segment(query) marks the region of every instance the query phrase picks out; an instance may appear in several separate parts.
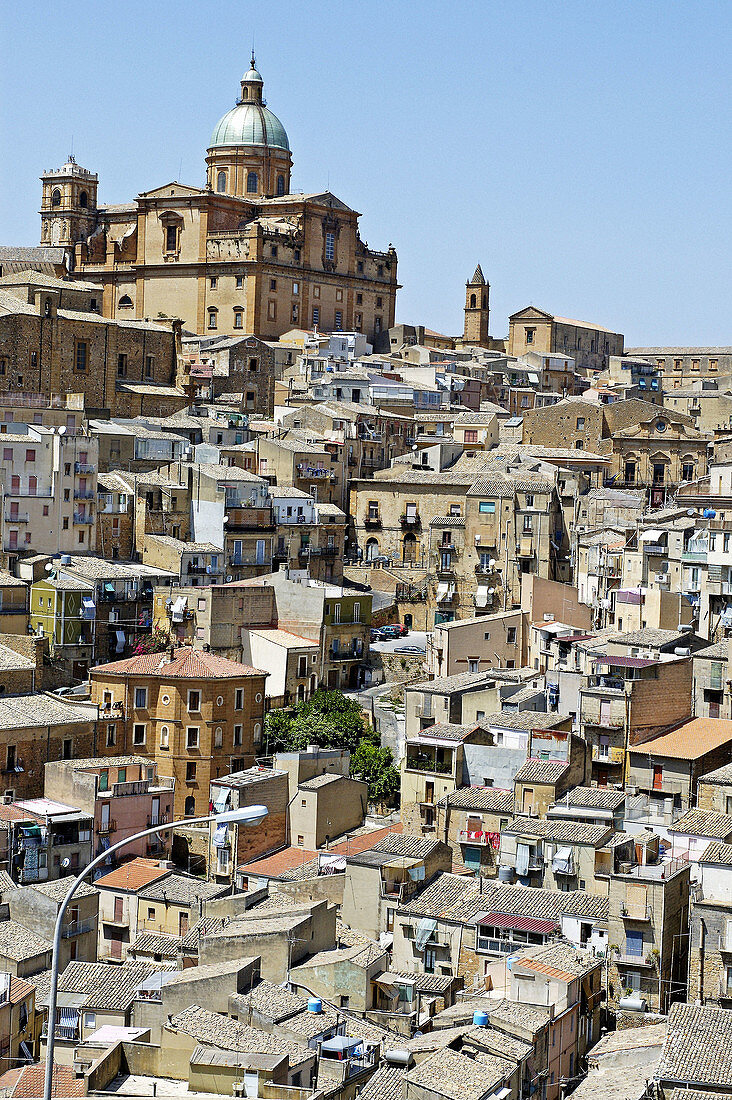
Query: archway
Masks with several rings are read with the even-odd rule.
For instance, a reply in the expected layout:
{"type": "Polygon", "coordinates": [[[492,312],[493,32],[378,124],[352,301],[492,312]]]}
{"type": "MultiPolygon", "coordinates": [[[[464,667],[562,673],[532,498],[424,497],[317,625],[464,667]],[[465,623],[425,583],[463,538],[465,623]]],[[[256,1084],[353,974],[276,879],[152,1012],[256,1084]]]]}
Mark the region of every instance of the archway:
{"type": "Polygon", "coordinates": [[[403,541],[402,554],[403,564],[415,564],[417,560],[417,543],[416,536],[412,532],[405,534],[403,541]]]}
{"type": "Polygon", "coordinates": [[[195,798],[192,794],[186,797],[184,805],[184,816],[189,817],[195,816],[195,798]]]}
{"type": "Polygon", "coordinates": [[[379,555],[379,549],[378,540],[375,538],[371,538],[367,540],[366,547],[366,560],[371,561],[379,555]]]}

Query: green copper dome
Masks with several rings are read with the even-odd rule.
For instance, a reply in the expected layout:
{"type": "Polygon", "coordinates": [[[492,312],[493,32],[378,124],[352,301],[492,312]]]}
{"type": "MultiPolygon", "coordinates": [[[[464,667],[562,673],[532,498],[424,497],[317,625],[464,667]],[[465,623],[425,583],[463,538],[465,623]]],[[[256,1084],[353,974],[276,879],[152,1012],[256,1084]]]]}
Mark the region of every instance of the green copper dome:
{"type": "Polygon", "coordinates": [[[280,148],[289,152],[290,148],[286,132],[281,122],[267,107],[255,102],[242,102],[227,112],[218,123],[213,132],[210,147],[253,145],[263,145],[280,148]]]}

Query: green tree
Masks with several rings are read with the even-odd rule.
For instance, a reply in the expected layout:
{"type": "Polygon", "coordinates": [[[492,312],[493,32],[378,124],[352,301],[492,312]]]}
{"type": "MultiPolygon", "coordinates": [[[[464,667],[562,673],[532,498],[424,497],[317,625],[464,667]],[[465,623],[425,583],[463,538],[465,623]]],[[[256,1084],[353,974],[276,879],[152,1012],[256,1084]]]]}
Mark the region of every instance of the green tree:
{"type": "Polygon", "coordinates": [[[325,748],[343,748],[353,753],[361,740],[365,738],[375,741],[375,736],[365,729],[362,712],[358,703],[345,697],[342,692],[321,690],[315,693],[309,700],[300,702],[293,709],[269,711],[265,723],[266,747],[268,754],[279,751],[303,751],[310,743],[325,748]]]}
{"type": "Polygon", "coordinates": [[[389,806],[397,805],[400,786],[400,777],[398,769],[393,766],[393,755],[390,749],[374,743],[372,739],[362,738],[351,758],[351,775],[367,782],[369,789],[369,800],[374,803],[389,806]]]}

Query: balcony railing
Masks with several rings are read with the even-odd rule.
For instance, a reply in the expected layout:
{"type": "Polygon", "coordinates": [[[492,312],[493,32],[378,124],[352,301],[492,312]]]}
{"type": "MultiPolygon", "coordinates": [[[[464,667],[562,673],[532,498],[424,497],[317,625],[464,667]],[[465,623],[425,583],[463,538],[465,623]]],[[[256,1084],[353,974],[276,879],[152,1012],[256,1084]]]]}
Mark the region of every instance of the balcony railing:
{"type": "Polygon", "coordinates": [[[478,846],[486,846],[491,844],[490,834],[482,831],[464,830],[459,830],[457,834],[458,842],[478,846]]]}
{"type": "Polygon", "coordinates": [[[100,823],[97,827],[97,833],[101,836],[107,835],[116,831],[117,825],[115,820],[111,819],[105,823],[100,823]]]}
{"type": "Polygon", "coordinates": [[[12,524],[25,524],[29,522],[29,515],[27,512],[23,513],[15,513],[11,512],[9,513],[5,513],[5,522],[12,524]]]}
{"type": "Polygon", "coordinates": [[[36,488],[34,491],[17,489],[19,491],[5,490],[4,496],[12,498],[32,498],[36,497],[51,498],[53,493],[51,488],[36,488]]]}
{"type": "Polygon", "coordinates": [[[74,489],[73,494],[74,499],[85,500],[91,500],[95,498],[97,494],[93,491],[87,490],[74,489]]]}
{"type": "Polygon", "coordinates": [[[92,920],[77,920],[63,927],[61,932],[62,938],[71,938],[85,934],[93,930],[96,923],[92,920]]]}
{"type": "Polygon", "coordinates": [[[169,822],[169,814],[160,814],[158,815],[150,815],[147,819],[147,825],[149,828],[167,825],[169,822]]]}
{"type": "MultiPolygon", "coordinates": [[[[255,557],[253,558],[248,558],[236,555],[230,555],[228,559],[229,564],[236,567],[245,566],[258,566],[262,567],[268,565],[268,558],[259,559],[255,557]]],[[[287,560],[286,556],[284,560],[287,560]]]]}
{"type": "Polygon", "coordinates": [[[329,653],[329,659],[333,661],[345,661],[360,660],[363,655],[363,647],[358,647],[351,649],[345,649],[331,650],[329,653]]]}
{"type": "Polygon", "coordinates": [[[364,519],[364,526],[367,528],[380,528],[382,525],[382,521],[380,515],[367,515],[364,519]]]}
{"type": "Polygon", "coordinates": [[[73,516],[73,523],[79,525],[91,525],[95,523],[95,518],[93,514],[75,512],[73,516]]]}
{"type": "Polygon", "coordinates": [[[440,762],[433,758],[417,757],[411,757],[407,756],[406,765],[407,770],[445,775],[451,775],[453,772],[453,762],[440,762]]]}
{"type": "Polygon", "coordinates": [[[406,513],[400,516],[400,523],[403,527],[412,528],[421,526],[421,521],[419,513],[406,513]]]}
{"type": "Polygon", "coordinates": [[[227,531],[236,530],[266,530],[275,527],[271,508],[247,507],[231,507],[227,506],[227,521],[226,525],[227,531]]]}
{"type": "Polygon", "coordinates": [[[624,761],[624,749],[621,747],[613,747],[603,751],[602,747],[593,746],[592,751],[592,761],[595,763],[613,765],[622,765],[624,761]]]}
{"type": "Polygon", "coordinates": [[[76,474],[85,475],[93,474],[96,470],[96,466],[90,463],[76,462],[74,464],[74,470],[76,474]]]}

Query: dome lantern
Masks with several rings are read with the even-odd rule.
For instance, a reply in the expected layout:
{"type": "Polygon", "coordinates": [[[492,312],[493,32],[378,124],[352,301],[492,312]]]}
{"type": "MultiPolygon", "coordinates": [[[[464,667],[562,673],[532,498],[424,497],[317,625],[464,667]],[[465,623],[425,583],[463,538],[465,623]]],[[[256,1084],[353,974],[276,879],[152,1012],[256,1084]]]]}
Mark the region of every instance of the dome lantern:
{"type": "Polygon", "coordinates": [[[261,104],[262,100],[263,79],[256,68],[254,52],[252,52],[250,67],[244,76],[241,81],[241,97],[238,104],[250,102],[261,104]]]}

